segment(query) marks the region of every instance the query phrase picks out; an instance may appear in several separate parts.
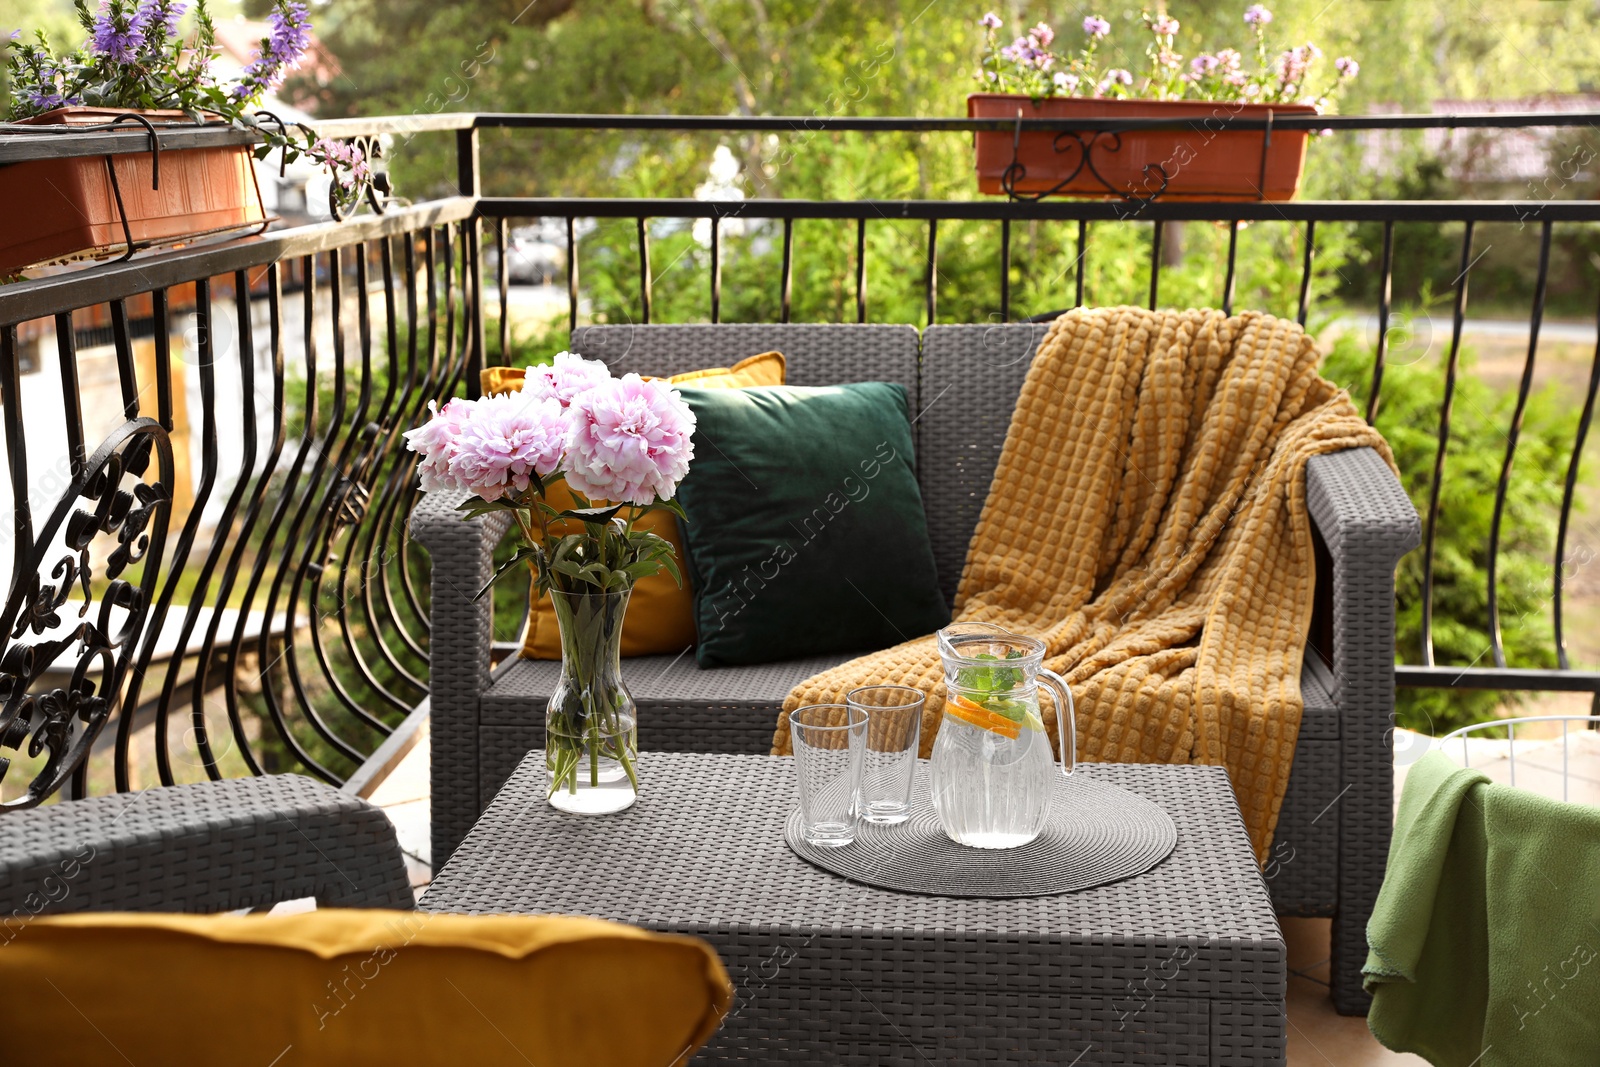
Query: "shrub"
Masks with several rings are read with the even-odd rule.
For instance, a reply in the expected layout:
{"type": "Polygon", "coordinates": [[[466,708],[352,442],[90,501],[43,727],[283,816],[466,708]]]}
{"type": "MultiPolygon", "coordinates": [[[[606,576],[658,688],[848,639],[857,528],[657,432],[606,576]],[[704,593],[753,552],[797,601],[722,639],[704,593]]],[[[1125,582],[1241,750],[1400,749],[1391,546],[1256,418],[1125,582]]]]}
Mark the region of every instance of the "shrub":
{"type": "MultiPolygon", "coordinates": [[[[1436,664],[1493,666],[1489,629],[1487,585],[1488,543],[1496,490],[1515,402],[1514,392],[1499,393],[1471,373],[1470,352],[1464,350],[1457,380],[1435,538],[1432,630],[1436,664]]],[[[1552,614],[1552,566],[1557,517],[1576,418],[1574,405],[1548,386],[1529,397],[1502,520],[1498,568],[1499,615],[1508,666],[1555,667],[1552,614]]],[[[1376,424],[1394,451],[1402,482],[1425,524],[1435,455],[1444,373],[1443,357],[1436,361],[1386,367],[1376,424]]],[[[1396,696],[1398,725],[1432,734],[1489,718],[1506,700],[1521,701],[1523,695],[1483,690],[1399,689],[1396,696]]],[[[1423,549],[1406,555],[1397,572],[1397,660],[1421,663],[1423,549]]],[[[1364,411],[1373,362],[1372,350],[1350,331],[1334,342],[1323,367],[1325,377],[1347,387],[1364,411]]]]}

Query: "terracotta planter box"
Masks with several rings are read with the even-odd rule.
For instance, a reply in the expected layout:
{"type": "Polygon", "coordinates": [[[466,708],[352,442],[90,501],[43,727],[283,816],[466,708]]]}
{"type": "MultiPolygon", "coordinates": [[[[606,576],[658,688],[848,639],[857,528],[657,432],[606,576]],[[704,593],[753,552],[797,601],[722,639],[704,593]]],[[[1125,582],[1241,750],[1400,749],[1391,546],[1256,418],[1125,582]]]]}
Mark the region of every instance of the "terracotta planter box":
{"type": "MultiPolygon", "coordinates": [[[[98,256],[126,248],[126,239],[105,156],[92,156],[53,160],[34,160],[0,167],[0,205],[5,205],[6,223],[0,230],[0,277],[30,266],[98,256]]],[[[111,157],[131,233],[136,245],[171,243],[186,238],[261,224],[265,217],[256,184],[250,146],[235,146],[161,151],[159,190],[152,189],[152,157],[147,153],[111,157]]],[[[101,125],[124,111],[69,107],[25,121],[37,125],[101,125]]],[[[186,122],[179,113],[150,112],[145,115],[159,126],[173,118],[186,122]]],[[[124,123],[125,128],[142,131],[137,124],[124,123]]]]}
{"type": "Polygon", "coordinates": [[[1014,160],[1023,170],[1014,176],[1010,193],[1149,198],[1158,194],[1162,200],[1290,200],[1298,190],[1309,131],[1274,130],[1268,145],[1265,130],[1231,131],[1204,126],[1205,119],[1286,117],[1317,114],[1311,105],[1270,105],[1201,101],[1161,101],[1088,98],[1050,98],[1039,100],[1012,94],[973,94],[968,97],[968,117],[1015,119],[1020,109],[1023,118],[1168,118],[1198,120],[1202,127],[1111,132],[1022,132],[1019,141],[1011,131],[975,133],[977,175],[982,193],[1006,194],[1004,175],[1014,160]]]}

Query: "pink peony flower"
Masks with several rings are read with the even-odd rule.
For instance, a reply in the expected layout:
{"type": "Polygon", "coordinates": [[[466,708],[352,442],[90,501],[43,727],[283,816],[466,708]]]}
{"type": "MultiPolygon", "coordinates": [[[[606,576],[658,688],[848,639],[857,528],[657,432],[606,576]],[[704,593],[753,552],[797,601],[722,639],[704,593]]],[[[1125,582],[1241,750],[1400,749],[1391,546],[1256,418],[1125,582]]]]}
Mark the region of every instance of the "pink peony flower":
{"type": "Polygon", "coordinates": [[[569,352],[561,352],[556,355],[552,364],[527,368],[522,390],[523,394],[540,398],[554,397],[565,410],[578,395],[595,386],[611,380],[610,369],[600,360],[589,360],[569,352]]]}
{"type": "Polygon", "coordinates": [[[567,436],[561,403],[554,397],[512,393],[479,399],[459,431],[448,467],[457,483],[489,501],[497,500],[510,489],[526,490],[534,473],[543,478],[555,473],[562,460],[567,436]]]}
{"type": "Polygon", "coordinates": [[[408,448],[421,455],[418,465],[421,489],[429,492],[441,489],[462,488],[450,471],[450,460],[455,455],[458,438],[462,427],[470,416],[475,405],[474,401],[453,397],[440,411],[435,400],[428,404],[432,416],[428,422],[404,434],[408,448]]]}
{"type": "Polygon", "coordinates": [[[665,381],[644,381],[634,373],[590,389],[567,410],[567,483],[575,490],[591,498],[644,506],[673,496],[693,457],[692,436],[695,425],[694,414],[665,381]]]}

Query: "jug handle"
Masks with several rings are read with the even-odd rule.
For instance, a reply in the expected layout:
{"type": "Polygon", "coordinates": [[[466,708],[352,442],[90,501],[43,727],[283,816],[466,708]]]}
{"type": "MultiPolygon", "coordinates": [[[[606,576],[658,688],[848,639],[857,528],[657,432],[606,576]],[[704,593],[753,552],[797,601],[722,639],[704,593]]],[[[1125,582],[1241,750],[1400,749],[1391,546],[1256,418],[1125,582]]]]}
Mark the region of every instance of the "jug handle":
{"type": "Polygon", "coordinates": [[[1050,687],[1054,694],[1056,702],[1062,772],[1064,776],[1070,776],[1075,769],[1075,705],[1069,685],[1056,673],[1047,669],[1039,669],[1038,676],[1041,681],[1050,687]]]}

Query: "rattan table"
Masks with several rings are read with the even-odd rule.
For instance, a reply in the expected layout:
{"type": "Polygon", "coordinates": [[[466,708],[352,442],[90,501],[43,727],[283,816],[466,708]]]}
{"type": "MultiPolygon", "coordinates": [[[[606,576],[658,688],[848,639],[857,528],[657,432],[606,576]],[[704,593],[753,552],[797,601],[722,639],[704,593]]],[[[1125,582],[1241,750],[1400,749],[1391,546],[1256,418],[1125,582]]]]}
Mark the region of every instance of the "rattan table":
{"type": "Polygon", "coordinates": [[[783,841],[783,823],[796,801],[791,759],[761,756],[644,753],[639,760],[644,789],[634,808],[613,817],[573,817],[548,807],[542,753],[524,759],[433,883],[419,906],[430,911],[578,913],[704,937],[717,947],[738,990],[730,1016],[695,1063],[800,1063],[872,1066],[958,1063],[1260,1065],[1284,1063],[1285,948],[1223,769],[1215,768],[1084,764],[1078,772],[1116,784],[1161,804],[1176,822],[1179,837],[1172,855],[1149,871],[1128,880],[1060,896],[980,900],[901,893],[861,886],[818,869],[793,854],[783,841]]]}

